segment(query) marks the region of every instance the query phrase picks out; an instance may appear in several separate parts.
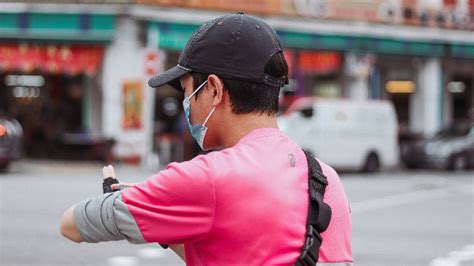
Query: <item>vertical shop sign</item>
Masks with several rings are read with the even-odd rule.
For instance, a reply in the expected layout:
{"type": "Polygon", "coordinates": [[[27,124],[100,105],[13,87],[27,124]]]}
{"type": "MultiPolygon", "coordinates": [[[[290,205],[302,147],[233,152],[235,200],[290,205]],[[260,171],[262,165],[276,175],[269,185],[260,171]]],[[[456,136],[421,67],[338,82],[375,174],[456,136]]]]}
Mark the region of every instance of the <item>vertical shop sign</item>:
{"type": "Polygon", "coordinates": [[[143,117],[142,113],[143,107],[143,96],[144,94],[143,89],[143,85],[142,81],[136,80],[130,80],[124,82],[122,87],[123,97],[123,114],[122,125],[123,129],[127,130],[131,130],[142,129],[143,123],[143,117]]]}
{"type": "Polygon", "coordinates": [[[146,52],[145,57],[145,74],[148,76],[153,76],[159,73],[160,69],[160,55],[157,51],[153,50],[151,50],[146,52]]]}

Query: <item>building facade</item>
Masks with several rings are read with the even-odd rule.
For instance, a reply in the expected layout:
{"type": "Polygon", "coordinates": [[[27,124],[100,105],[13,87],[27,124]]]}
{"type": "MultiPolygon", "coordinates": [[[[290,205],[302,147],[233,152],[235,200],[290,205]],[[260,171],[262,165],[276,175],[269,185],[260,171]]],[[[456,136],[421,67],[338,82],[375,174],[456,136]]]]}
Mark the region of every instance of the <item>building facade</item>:
{"type": "Polygon", "coordinates": [[[106,1],[89,1],[85,4],[62,1],[53,4],[34,1],[0,3],[0,66],[1,88],[0,111],[21,119],[29,135],[28,145],[37,147],[31,150],[43,151],[55,145],[54,141],[80,132],[92,136],[116,139],[114,154],[116,158],[134,159],[146,161],[159,151],[163,160],[168,161],[190,156],[189,146],[193,143],[187,132],[181,109],[182,96],[171,89],[157,90],[148,87],[146,83],[150,77],[175,64],[188,38],[201,23],[229,12],[242,11],[264,18],[277,32],[281,39],[290,69],[290,86],[285,89],[285,96],[341,97],[356,100],[379,99],[390,100],[395,104],[401,131],[432,135],[443,126],[460,119],[474,119],[474,0],[431,1],[373,0],[369,1],[315,0],[223,1],[111,0],[106,1]]]}

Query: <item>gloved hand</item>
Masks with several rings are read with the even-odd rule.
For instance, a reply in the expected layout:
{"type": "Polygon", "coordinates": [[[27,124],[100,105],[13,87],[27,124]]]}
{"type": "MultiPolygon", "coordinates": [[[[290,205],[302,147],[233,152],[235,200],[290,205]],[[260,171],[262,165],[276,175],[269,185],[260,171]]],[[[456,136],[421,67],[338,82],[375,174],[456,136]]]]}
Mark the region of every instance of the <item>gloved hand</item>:
{"type": "MultiPolygon", "coordinates": [[[[108,193],[118,191],[127,187],[131,187],[135,184],[127,183],[120,183],[117,178],[114,168],[110,165],[103,167],[102,171],[103,177],[103,193],[108,193]]],[[[159,243],[164,249],[168,248],[168,245],[159,243]]]]}
{"type": "Polygon", "coordinates": [[[114,169],[110,164],[109,166],[105,166],[102,170],[103,178],[103,193],[108,193],[116,191],[118,191],[118,189],[114,189],[110,186],[113,184],[118,184],[119,182],[116,176],[114,169]]]}
{"type": "Polygon", "coordinates": [[[108,193],[117,191],[134,185],[136,184],[128,183],[120,183],[117,177],[114,169],[113,166],[109,165],[104,167],[102,171],[103,177],[103,193],[108,193]]]}

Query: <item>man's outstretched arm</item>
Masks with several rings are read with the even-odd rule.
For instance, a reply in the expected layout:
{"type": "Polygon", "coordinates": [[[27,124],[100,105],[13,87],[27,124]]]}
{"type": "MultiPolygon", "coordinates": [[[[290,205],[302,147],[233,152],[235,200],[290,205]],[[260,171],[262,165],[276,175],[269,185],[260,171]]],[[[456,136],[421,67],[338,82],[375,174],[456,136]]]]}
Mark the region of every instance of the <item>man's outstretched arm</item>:
{"type": "MultiPolygon", "coordinates": [[[[61,219],[60,231],[63,236],[72,241],[78,243],[84,242],[74,222],[74,206],[66,210],[63,215],[61,219]]],[[[184,244],[178,245],[169,245],[169,248],[175,252],[183,261],[187,261],[184,254],[184,244]]]]}
{"type": "Polygon", "coordinates": [[[69,208],[64,214],[61,223],[60,231],[67,238],[75,242],[82,242],[95,243],[107,241],[111,241],[126,240],[131,243],[138,244],[148,243],[144,239],[133,216],[129,211],[127,206],[121,199],[121,191],[108,193],[81,201],[73,207],[69,208]]]}
{"type": "MultiPolygon", "coordinates": [[[[84,242],[84,239],[82,238],[78,228],[74,220],[75,206],[73,206],[66,210],[63,215],[60,222],[60,231],[63,236],[74,242],[79,243],[84,242]]],[[[169,245],[169,248],[175,252],[184,262],[185,260],[184,249],[184,245],[180,244],[174,245],[169,245]]],[[[77,208],[82,208],[84,211],[76,210],[76,216],[80,216],[77,218],[88,220],[86,217],[81,217],[81,213],[85,214],[87,209],[88,204],[77,204],[80,206],[77,208]]],[[[89,207],[89,215],[93,215],[94,209],[89,207]]],[[[105,239],[101,241],[116,240],[116,239],[105,239]]],[[[98,197],[94,201],[99,201],[98,197]]],[[[99,227],[97,224],[93,227],[99,227]]],[[[91,199],[84,201],[87,202],[91,200],[91,199]]],[[[102,225],[101,225],[104,229],[106,228],[102,225]]],[[[141,236],[139,240],[142,240],[141,236]]],[[[108,198],[110,197],[106,197],[105,200],[108,198]]],[[[95,212],[98,212],[96,209],[95,212]]],[[[99,213],[95,214],[100,215],[99,213]]],[[[125,239],[126,237],[121,238],[125,239]]]]}

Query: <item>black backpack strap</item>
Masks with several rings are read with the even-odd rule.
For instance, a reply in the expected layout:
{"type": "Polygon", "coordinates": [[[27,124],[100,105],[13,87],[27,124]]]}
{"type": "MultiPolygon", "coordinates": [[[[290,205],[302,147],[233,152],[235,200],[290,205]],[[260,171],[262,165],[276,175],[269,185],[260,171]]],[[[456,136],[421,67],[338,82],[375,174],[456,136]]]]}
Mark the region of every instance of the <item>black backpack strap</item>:
{"type": "Polygon", "coordinates": [[[325,190],[328,183],[326,176],[325,176],[319,163],[310,152],[303,150],[306,156],[308,164],[308,171],[309,205],[308,215],[306,223],[307,232],[306,233],[305,245],[302,250],[299,258],[296,264],[297,266],[316,265],[319,258],[319,251],[322,241],[320,234],[326,230],[329,225],[332,213],[330,206],[323,202],[325,190]]]}

